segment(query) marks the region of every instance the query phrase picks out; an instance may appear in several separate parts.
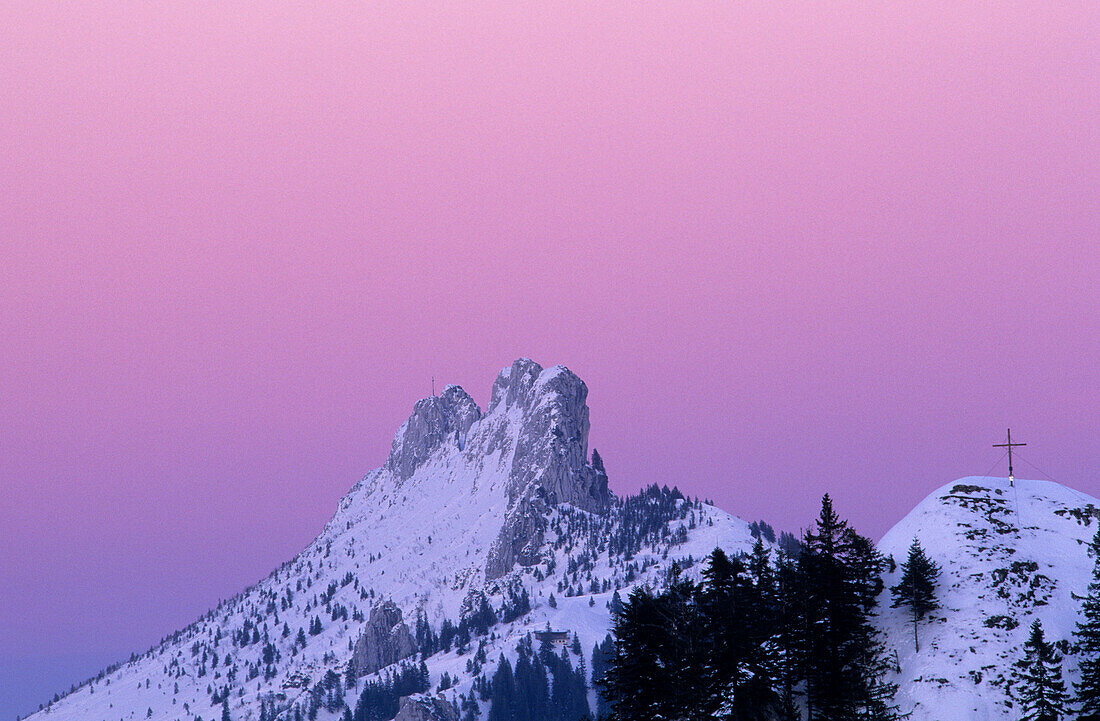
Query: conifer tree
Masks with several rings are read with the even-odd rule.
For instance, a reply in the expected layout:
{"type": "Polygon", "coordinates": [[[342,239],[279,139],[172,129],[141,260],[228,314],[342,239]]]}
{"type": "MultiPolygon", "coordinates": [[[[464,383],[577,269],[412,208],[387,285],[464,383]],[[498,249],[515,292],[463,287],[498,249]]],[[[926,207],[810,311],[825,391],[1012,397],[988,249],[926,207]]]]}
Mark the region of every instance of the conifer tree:
{"type": "Polygon", "coordinates": [[[474,692],[472,690],[467,698],[464,695],[462,704],[463,710],[462,721],[478,721],[480,713],[480,709],[477,703],[474,692]]]}
{"type": "Polygon", "coordinates": [[[1100,527],[1090,546],[1090,552],[1094,557],[1093,576],[1082,604],[1082,621],[1077,624],[1075,632],[1076,645],[1080,660],[1080,680],[1075,684],[1074,689],[1079,721],[1100,721],[1100,527]]]}
{"type": "Polygon", "coordinates": [[[801,599],[796,561],[781,548],[777,556],[775,568],[775,582],[776,594],[774,639],[776,648],[776,681],[779,704],[777,719],[781,721],[800,721],[801,715],[795,700],[795,688],[801,676],[800,638],[803,629],[801,599]]]}
{"type": "MultiPolygon", "coordinates": [[[[704,625],[705,661],[700,664],[702,671],[697,682],[698,691],[693,703],[712,716],[723,716],[734,721],[770,718],[778,698],[774,691],[773,670],[770,658],[772,649],[769,643],[771,614],[764,601],[757,574],[749,570],[740,558],[731,558],[717,547],[711,554],[703,572],[704,582],[699,591],[699,622],[704,625]]],[[[753,563],[766,562],[766,554],[761,547],[753,563]]]]}
{"type": "Polygon", "coordinates": [[[1020,721],[1061,721],[1066,715],[1066,693],[1061,671],[1062,658],[1055,650],[1052,644],[1045,640],[1041,623],[1037,620],[1032,624],[1029,640],[1024,644],[1025,656],[1017,665],[1019,669],[1017,673],[1019,688],[1015,694],[1021,704],[1023,714],[1020,721]]]}
{"type": "Polygon", "coordinates": [[[597,689],[596,700],[596,720],[605,719],[610,710],[607,692],[603,685],[605,674],[615,653],[615,644],[612,635],[608,634],[601,643],[594,645],[591,656],[591,673],[592,685],[597,689]]]}
{"type": "Polygon", "coordinates": [[[643,587],[635,587],[615,619],[614,655],[602,681],[611,705],[610,718],[616,721],[655,721],[667,719],[710,719],[709,713],[697,701],[698,681],[706,675],[704,666],[707,629],[699,621],[696,590],[692,582],[675,580],[661,595],[654,595],[643,587]]]}
{"type": "Polygon", "coordinates": [[[929,612],[938,609],[940,605],[936,598],[936,590],[941,570],[935,562],[928,558],[918,540],[914,539],[909,549],[908,558],[902,566],[902,577],[899,583],[891,588],[893,599],[892,608],[907,606],[911,611],[914,635],[915,651],[919,652],[918,622],[929,612]]]}
{"type": "Polygon", "coordinates": [[[514,684],[514,678],[510,662],[502,655],[492,682],[491,706],[488,716],[488,721],[512,721],[517,718],[516,708],[517,704],[516,691],[514,684]]]}
{"type": "Polygon", "coordinates": [[[894,688],[882,681],[881,645],[870,621],[878,593],[882,590],[881,571],[884,562],[868,539],[854,532],[834,511],[831,500],[826,493],[814,531],[808,532],[799,560],[798,587],[804,611],[800,653],[803,663],[809,721],[846,721],[855,718],[880,720],[897,717],[890,703],[894,688]]]}
{"type": "Polygon", "coordinates": [[[622,608],[622,601],[618,589],[616,589],[613,593],[610,603],[610,610],[613,618],[621,612],[622,608]]]}
{"type": "Polygon", "coordinates": [[[228,700],[223,698],[221,717],[221,721],[231,721],[231,718],[228,705],[228,700]]]}

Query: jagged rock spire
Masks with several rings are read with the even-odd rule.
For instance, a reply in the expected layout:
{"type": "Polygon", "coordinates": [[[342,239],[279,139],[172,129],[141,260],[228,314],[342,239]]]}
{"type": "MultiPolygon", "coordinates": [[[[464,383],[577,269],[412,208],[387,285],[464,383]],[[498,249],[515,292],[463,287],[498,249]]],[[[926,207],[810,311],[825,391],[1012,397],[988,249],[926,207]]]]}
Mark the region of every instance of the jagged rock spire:
{"type": "Polygon", "coordinates": [[[482,417],[481,410],[469,395],[458,385],[448,385],[440,396],[433,396],[422,399],[414,405],[413,413],[396,433],[386,467],[401,480],[407,480],[421,463],[437,448],[451,441],[461,450],[471,426],[482,417]]]}
{"type": "Polygon", "coordinates": [[[499,458],[508,502],[504,524],[489,554],[485,576],[496,579],[518,564],[531,565],[540,561],[546,511],[563,502],[594,513],[605,513],[611,501],[606,474],[588,462],[589,409],[586,403],[588,390],[583,381],[563,365],[545,369],[529,358],[521,358],[499,372],[493,383],[488,410],[483,414],[469,395],[458,386],[448,386],[439,397],[424,398],[416,403],[412,414],[397,432],[385,467],[400,485],[405,483],[433,456],[443,463],[456,462],[475,466],[489,458],[499,458]]]}

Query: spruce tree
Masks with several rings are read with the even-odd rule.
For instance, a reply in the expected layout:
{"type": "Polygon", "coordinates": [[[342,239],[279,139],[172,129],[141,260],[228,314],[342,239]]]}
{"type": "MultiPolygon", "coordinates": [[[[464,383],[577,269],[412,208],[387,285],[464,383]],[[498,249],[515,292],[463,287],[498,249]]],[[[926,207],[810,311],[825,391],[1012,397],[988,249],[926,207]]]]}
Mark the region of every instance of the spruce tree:
{"type": "Polygon", "coordinates": [[[223,698],[222,706],[221,721],[231,721],[231,718],[228,705],[228,700],[223,698]]]}
{"type": "Polygon", "coordinates": [[[1045,640],[1041,623],[1037,620],[1032,624],[1029,640],[1024,644],[1025,656],[1017,665],[1019,669],[1017,673],[1019,687],[1015,694],[1021,705],[1022,712],[1021,721],[1060,721],[1065,717],[1067,697],[1061,671],[1061,657],[1055,650],[1052,644],[1045,640]]]}
{"type": "Polygon", "coordinates": [[[752,721],[771,718],[779,699],[774,689],[774,670],[771,658],[773,649],[770,643],[772,614],[761,587],[769,583],[770,573],[759,568],[767,565],[767,555],[761,544],[750,563],[757,570],[750,570],[740,558],[730,558],[718,547],[713,551],[703,572],[705,582],[701,588],[698,605],[704,629],[705,657],[698,683],[698,697],[693,703],[712,716],[723,716],[734,721],[752,721]]]}
{"type": "Polygon", "coordinates": [[[799,561],[797,591],[801,596],[803,632],[800,647],[809,721],[847,721],[854,718],[881,720],[897,717],[890,702],[894,688],[883,682],[882,646],[870,621],[878,593],[882,590],[881,571],[884,562],[868,539],[854,532],[835,512],[830,498],[825,494],[815,531],[808,531],[799,561]]]}
{"type": "Polygon", "coordinates": [[[594,645],[591,656],[591,673],[592,685],[597,689],[596,700],[596,720],[605,719],[610,711],[609,698],[607,692],[603,685],[605,674],[615,654],[615,643],[612,635],[608,634],[601,643],[594,645]]]}
{"type": "Polygon", "coordinates": [[[801,676],[800,638],[803,630],[802,609],[798,570],[795,560],[781,548],[777,556],[775,570],[776,598],[774,635],[777,691],[780,699],[777,717],[778,721],[801,721],[801,716],[795,698],[795,688],[801,676]]]}
{"type": "Polygon", "coordinates": [[[1075,634],[1077,651],[1080,659],[1080,680],[1075,684],[1074,689],[1079,721],[1100,721],[1100,529],[1099,527],[1090,547],[1090,551],[1094,558],[1093,576],[1082,604],[1082,621],[1077,624],[1075,634]]]}
{"type": "Polygon", "coordinates": [[[614,655],[604,676],[602,685],[611,704],[610,718],[616,721],[662,721],[668,719],[700,719],[711,718],[698,702],[699,679],[707,675],[704,667],[707,629],[699,621],[696,590],[691,582],[675,580],[661,595],[654,595],[643,587],[635,587],[615,619],[614,655]]]}
{"type": "Polygon", "coordinates": [[[517,700],[511,663],[502,655],[492,682],[491,705],[488,716],[488,721],[514,721],[517,717],[517,700]]]}
{"type": "Polygon", "coordinates": [[[892,608],[906,606],[911,610],[914,635],[915,651],[919,652],[918,622],[929,612],[938,609],[940,605],[936,598],[936,590],[941,570],[935,562],[928,558],[918,540],[914,539],[909,549],[908,558],[902,566],[902,577],[899,583],[891,588],[893,599],[892,608]]]}

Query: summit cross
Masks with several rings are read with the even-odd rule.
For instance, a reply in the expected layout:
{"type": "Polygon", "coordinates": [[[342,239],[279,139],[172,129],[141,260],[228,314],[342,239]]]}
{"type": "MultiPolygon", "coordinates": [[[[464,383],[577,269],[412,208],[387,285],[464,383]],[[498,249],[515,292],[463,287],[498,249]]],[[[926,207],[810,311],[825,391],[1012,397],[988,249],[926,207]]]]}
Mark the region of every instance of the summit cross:
{"type": "Polygon", "coordinates": [[[993,444],[993,447],[1007,447],[1008,451],[1008,460],[1009,478],[1010,482],[1014,480],[1012,457],[1012,448],[1028,445],[1025,443],[1016,443],[1012,442],[1010,428],[1007,431],[1007,442],[1004,444],[993,444]]]}

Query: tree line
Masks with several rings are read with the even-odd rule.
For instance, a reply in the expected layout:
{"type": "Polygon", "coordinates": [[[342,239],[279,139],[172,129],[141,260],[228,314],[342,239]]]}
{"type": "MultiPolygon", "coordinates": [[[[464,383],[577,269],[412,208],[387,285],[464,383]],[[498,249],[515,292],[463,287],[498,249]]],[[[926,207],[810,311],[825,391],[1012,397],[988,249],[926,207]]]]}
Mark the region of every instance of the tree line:
{"type": "Polygon", "coordinates": [[[893,686],[884,680],[888,659],[871,623],[871,615],[883,586],[881,575],[886,563],[870,540],[857,533],[838,517],[827,494],[814,527],[807,533],[797,558],[781,551],[774,557],[759,538],[748,557],[730,557],[718,548],[708,558],[699,583],[680,577],[674,568],[668,584],[660,593],[636,587],[614,618],[614,649],[600,683],[609,708],[608,721],[641,721],[667,719],[701,721],[717,717],[739,721],[794,721],[805,716],[811,721],[883,720],[897,718],[893,686]]]}

